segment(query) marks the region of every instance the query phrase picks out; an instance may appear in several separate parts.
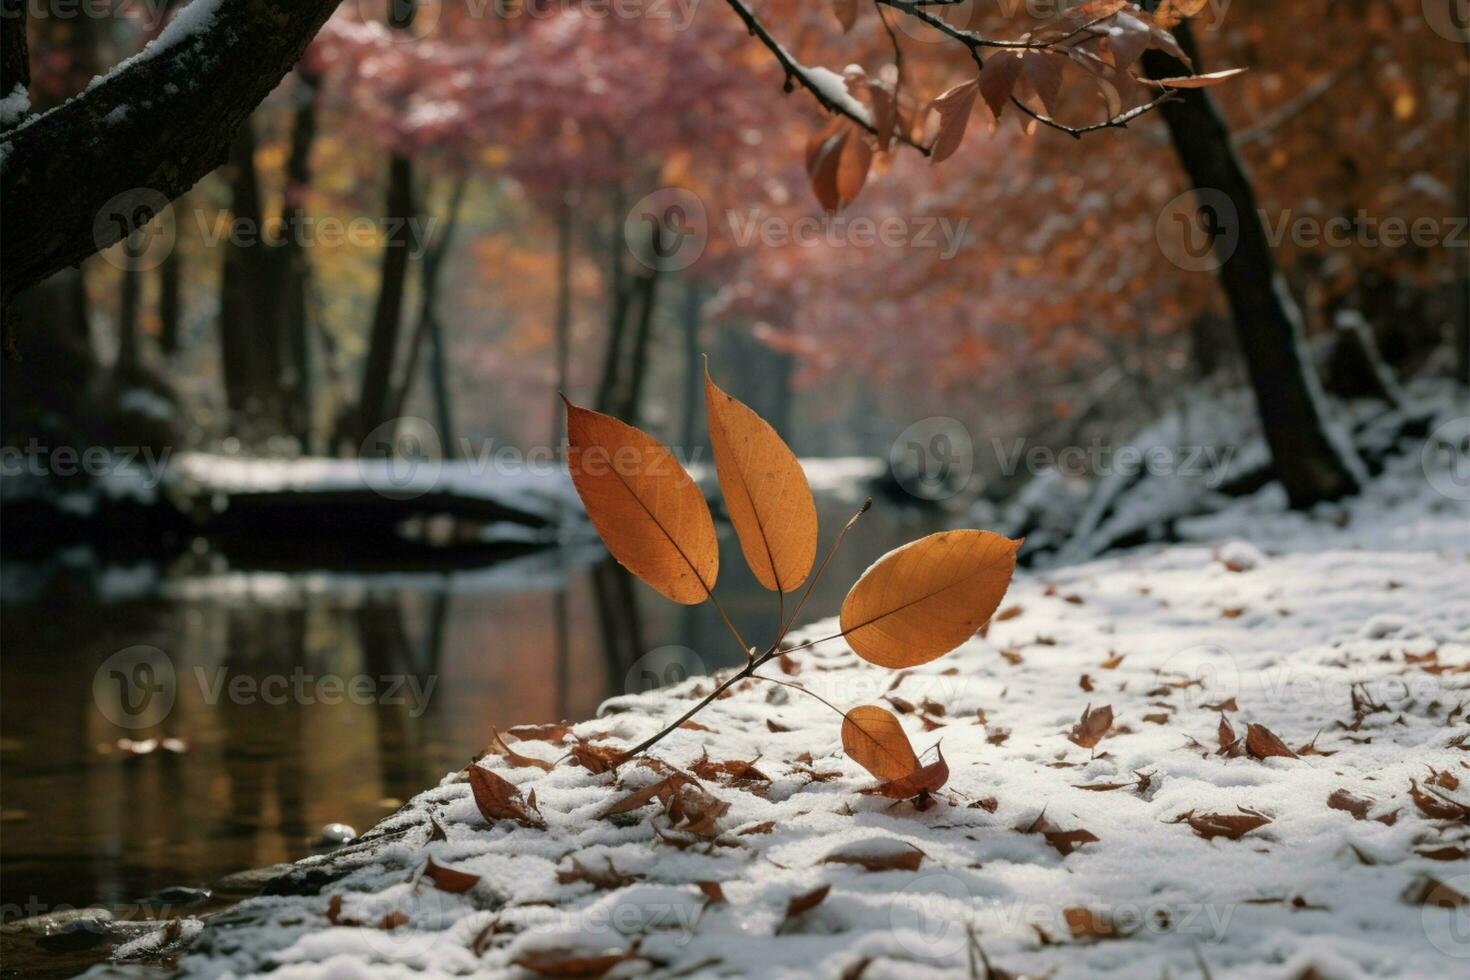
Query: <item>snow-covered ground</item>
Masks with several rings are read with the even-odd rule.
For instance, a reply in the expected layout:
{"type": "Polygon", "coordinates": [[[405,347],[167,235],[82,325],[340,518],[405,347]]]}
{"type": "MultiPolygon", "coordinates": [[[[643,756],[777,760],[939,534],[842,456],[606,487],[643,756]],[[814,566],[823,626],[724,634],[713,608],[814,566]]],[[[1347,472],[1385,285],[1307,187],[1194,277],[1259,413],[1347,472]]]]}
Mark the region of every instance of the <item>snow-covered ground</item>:
{"type": "MultiPolygon", "coordinates": [[[[188,976],[233,976],[268,971],[276,978],[436,975],[595,975],[838,977],[986,976],[980,951],[997,975],[1343,978],[1460,976],[1470,953],[1470,506],[1430,453],[1398,456],[1360,499],[1305,515],[1285,513],[1270,488],[1191,525],[1189,542],[1017,577],[989,634],[924,667],[893,674],[859,660],[837,639],[761,671],[806,686],[843,709],[874,702],[897,711],[917,751],[941,744],[951,778],[928,809],[860,793],[873,781],[841,752],[838,715],[817,700],[774,684],[746,680],[650,753],[666,766],[703,774],[672,816],[658,800],[609,815],[616,803],[672,771],[636,765],[601,774],[564,760],[547,771],[494,751],[477,764],[513,783],[524,818],[486,821],[462,773],[417,796],[361,843],[302,866],[319,874],[302,895],[261,896],[207,922],[136,941],[137,954],[199,936],[179,964],[188,976]],[[1112,725],[1092,749],[1068,739],[1087,708],[1111,707],[1112,725]]],[[[596,720],[504,740],[521,756],[554,761],[583,739],[583,754],[635,744],[711,689],[708,677],[672,688],[610,700],[596,720]]],[[[831,622],[810,626],[810,638],[836,632],[831,622]]]]}

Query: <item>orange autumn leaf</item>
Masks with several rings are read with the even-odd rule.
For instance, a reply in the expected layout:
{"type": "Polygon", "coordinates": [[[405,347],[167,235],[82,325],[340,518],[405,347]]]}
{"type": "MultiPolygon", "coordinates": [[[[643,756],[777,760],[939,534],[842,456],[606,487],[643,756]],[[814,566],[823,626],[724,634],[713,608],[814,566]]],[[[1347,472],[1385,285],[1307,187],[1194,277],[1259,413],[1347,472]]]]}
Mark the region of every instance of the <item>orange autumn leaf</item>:
{"type": "Polygon", "coordinates": [[[698,604],[708,598],[718,573],[718,545],[708,505],[696,484],[667,448],[642,431],[609,416],[574,405],[565,399],[567,412],[568,465],[572,480],[593,524],[611,554],[631,572],[666,597],[684,604],[698,604]]]}
{"type": "Polygon", "coordinates": [[[902,779],[918,769],[918,760],[896,716],[880,707],[865,704],[846,713],[842,726],[842,742],[845,753],[875,777],[887,781],[902,779]]]}
{"type": "Polygon", "coordinates": [[[1202,74],[1150,80],[1148,84],[1162,88],[1179,89],[1194,89],[1210,87],[1221,83],[1246,71],[1244,67],[1240,67],[1202,74]]]}
{"type": "Polygon", "coordinates": [[[431,880],[438,890],[457,894],[467,892],[479,882],[480,876],[438,865],[429,857],[424,872],[424,876],[431,880]]]}
{"type": "Polygon", "coordinates": [[[710,439],[721,489],[729,515],[748,565],[761,585],[772,591],[789,592],[802,585],[811,570],[817,546],[818,524],[815,503],[806,477],[795,455],[771,426],[748,406],[727,394],[714,383],[705,366],[705,392],[710,439]]]}
{"type": "Polygon", "coordinates": [[[869,568],[849,592],[841,609],[840,624],[847,642],[860,657],[877,665],[892,668],[910,667],[930,661],[959,646],[991,618],[1005,593],[1013,574],[1020,541],[980,530],[957,530],[932,534],[890,552],[869,568]]]}

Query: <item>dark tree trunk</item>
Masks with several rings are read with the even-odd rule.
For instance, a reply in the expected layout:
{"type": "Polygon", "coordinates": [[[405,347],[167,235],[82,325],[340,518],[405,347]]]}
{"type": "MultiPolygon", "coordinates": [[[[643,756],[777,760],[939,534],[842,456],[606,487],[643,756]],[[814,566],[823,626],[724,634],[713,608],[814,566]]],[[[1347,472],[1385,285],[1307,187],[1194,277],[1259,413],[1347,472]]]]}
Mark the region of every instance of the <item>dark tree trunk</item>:
{"type": "MultiPolygon", "coordinates": [[[[393,399],[390,417],[402,417],[416,378],[423,347],[433,332],[438,316],[438,296],[444,259],[456,232],[467,179],[460,177],[451,193],[443,228],[426,247],[421,262],[418,318],[409,346],[400,384],[393,399]]],[[[452,433],[440,432],[441,439],[452,438],[452,433]]],[[[435,381],[431,373],[430,382],[435,381]]]]}
{"type": "Polygon", "coordinates": [[[405,155],[394,153],[390,159],[385,216],[391,227],[382,259],[378,297],[375,308],[361,390],[357,438],[360,442],[388,419],[391,373],[396,358],[411,247],[411,234],[408,222],[413,213],[412,163],[405,155]]]}
{"type": "Polygon", "coordinates": [[[701,310],[703,303],[702,291],[694,281],[690,280],[685,283],[685,302],[682,314],[684,369],[682,411],[680,434],[683,451],[687,454],[692,453],[698,439],[702,384],[701,348],[700,343],[701,310]]]}
{"type": "Polygon", "coordinates": [[[605,412],[613,410],[614,391],[620,380],[631,292],[625,270],[623,227],[624,199],[620,189],[615,187],[612,195],[610,228],[606,243],[609,263],[607,280],[608,312],[607,338],[601,375],[594,404],[598,411],[605,412]]]}
{"type": "Polygon", "coordinates": [[[171,356],[179,351],[182,309],[181,304],[181,274],[182,256],[180,250],[176,247],[171,249],[159,268],[159,295],[158,306],[160,325],[159,343],[163,354],[171,356]]]}
{"type": "Polygon", "coordinates": [[[117,321],[118,347],[116,363],[116,373],[119,378],[130,378],[137,369],[139,358],[138,317],[140,302],[141,274],[135,269],[122,270],[117,321]]]}
{"type": "Polygon", "coordinates": [[[554,372],[556,393],[554,398],[550,442],[551,447],[559,447],[563,436],[565,410],[562,398],[568,391],[571,321],[572,212],[570,202],[564,199],[559,204],[557,214],[557,269],[554,332],[554,372]]]}
{"type": "MultiPolygon", "coordinates": [[[[0,306],[7,306],[19,290],[118,241],[151,219],[154,213],[224,161],[234,132],[292,65],[340,0],[238,0],[219,5],[207,26],[101,80],[79,96],[20,127],[0,135],[0,200],[0,238],[5,241],[6,261],[0,269],[0,306]],[[113,199],[141,188],[148,194],[119,207],[113,199]],[[97,216],[118,214],[122,222],[97,222],[97,216]]],[[[17,42],[9,29],[0,60],[11,62],[6,72],[15,76],[17,42]]]]}
{"type": "Polygon", "coordinates": [[[279,297],[272,271],[274,257],[263,237],[264,225],[258,177],[254,160],[255,144],[252,124],[248,119],[239,129],[232,145],[226,174],[231,193],[232,230],[223,243],[219,323],[222,371],[232,417],[231,431],[252,436],[277,431],[280,388],[280,343],[276,310],[279,297]]]}
{"type": "Polygon", "coordinates": [[[311,182],[310,156],[317,129],[317,107],[320,77],[303,63],[295,71],[295,103],[283,194],[280,251],[277,257],[277,267],[282,277],[280,303],[280,323],[287,349],[283,369],[284,416],[287,431],[293,434],[308,453],[314,449],[313,414],[314,368],[312,353],[309,297],[311,272],[304,246],[305,198],[311,182]]]}
{"type": "MultiPolygon", "coordinates": [[[[1236,244],[1219,266],[1218,277],[1229,303],[1274,467],[1294,508],[1351,495],[1359,489],[1363,470],[1347,440],[1330,427],[1320,383],[1306,360],[1299,312],[1278,274],[1250,179],[1233,148],[1223,115],[1207,90],[1184,90],[1160,108],[1181,163],[1194,189],[1213,189],[1228,198],[1238,232],[1236,244]]],[[[1186,66],[1161,50],[1149,50],[1143,55],[1142,66],[1152,79],[1190,74],[1186,66]]],[[[1187,22],[1174,31],[1181,45],[1197,63],[1187,22]]],[[[1213,228],[1218,218],[1202,216],[1202,224],[1213,228]]]]}
{"type": "Polygon", "coordinates": [[[635,289],[638,306],[638,322],[623,384],[616,402],[616,414],[627,423],[635,426],[639,424],[642,388],[647,375],[654,317],[657,302],[660,273],[652,269],[643,269],[637,279],[635,289]]]}

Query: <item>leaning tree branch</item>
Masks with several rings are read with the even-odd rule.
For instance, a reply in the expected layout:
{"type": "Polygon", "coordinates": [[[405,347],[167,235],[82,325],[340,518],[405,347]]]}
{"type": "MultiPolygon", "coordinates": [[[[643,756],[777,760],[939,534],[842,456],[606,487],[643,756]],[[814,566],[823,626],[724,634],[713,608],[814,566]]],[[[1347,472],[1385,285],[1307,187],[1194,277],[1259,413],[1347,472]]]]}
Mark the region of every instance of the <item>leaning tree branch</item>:
{"type": "Polygon", "coordinates": [[[340,0],[194,0],[143,53],[125,61],[81,95],[0,135],[0,195],[5,202],[0,224],[5,259],[0,271],[0,306],[6,306],[20,290],[118,241],[152,216],[131,207],[123,224],[99,213],[116,195],[145,188],[171,201],[224,161],[237,128],[293,65],[340,0]]]}
{"type": "MultiPolygon", "coordinates": [[[[864,131],[877,136],[877,131],[866,108],[854,99],[840,100],[815,80],[810,69],[796,61],[790,54],[770,33],[742,0],[726,0],[745,25],[750,34],[758,39],[775,57],[787,75],[786,90],[790,92],[794,83],[798,83],[809,92],[827,112],[847,118],[864,131]]],[[[927,156],[930,152],[929,148],[911,139],[906,133],[894,132],[893,138],[927,156]]]]}

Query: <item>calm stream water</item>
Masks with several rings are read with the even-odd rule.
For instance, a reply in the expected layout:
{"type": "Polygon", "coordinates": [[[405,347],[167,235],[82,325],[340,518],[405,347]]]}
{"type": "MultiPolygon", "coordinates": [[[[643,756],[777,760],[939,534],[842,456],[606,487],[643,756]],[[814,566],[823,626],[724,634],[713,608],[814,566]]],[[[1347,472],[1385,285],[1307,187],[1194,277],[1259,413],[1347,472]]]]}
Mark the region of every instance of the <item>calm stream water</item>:
{"type": "MultiPolygon", "coordinates": [[[[464,762],[486,743],[491,727],[591,717],[604,698],[736,662],[741,654],[711,608],[672,605],[628,576],[596,547],[538,551],[484,569],[361,575],[233,571],[205,550],[165,570],[140,566],[36,576],[8,568],[0,635],[4,653],[1,709],[0,896],[6,920],[68,906],[127,906],[171,886],[208,887],[223,874],[303,857],[316,846],[323,825],[344,822],[360,832],[464,762]],[[140,756],[118,743],[152,738],[161,746],[140,756]]],[[[878,503],[856,528],[810,602],[808,620],[835,614],[847,587],[881,552],[939,527],[939,515],[878,503]]],[[[716,592],[750,643],[768,640],[775,616],[774,596],[754,583],[728,526],[722,526],[722,568],[716,592]]],[[[823,549],[861,500],[821,494],[823,549]]]]}

